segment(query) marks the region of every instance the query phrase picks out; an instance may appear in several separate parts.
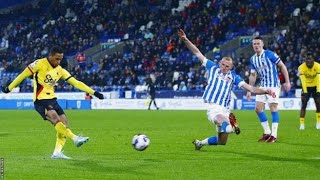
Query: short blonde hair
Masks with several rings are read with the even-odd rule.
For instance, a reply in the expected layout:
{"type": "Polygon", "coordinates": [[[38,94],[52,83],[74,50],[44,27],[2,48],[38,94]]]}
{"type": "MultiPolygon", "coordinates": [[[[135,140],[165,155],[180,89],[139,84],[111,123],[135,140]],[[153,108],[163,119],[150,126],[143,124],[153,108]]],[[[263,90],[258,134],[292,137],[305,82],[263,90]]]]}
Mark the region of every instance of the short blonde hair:
{"type": "Polygon", "coordinates": [[[233,61],[231,57],[227,56],[225,57],[224,58],[223,56],[222,61],[230,61],[233,65],[233,61]]]}

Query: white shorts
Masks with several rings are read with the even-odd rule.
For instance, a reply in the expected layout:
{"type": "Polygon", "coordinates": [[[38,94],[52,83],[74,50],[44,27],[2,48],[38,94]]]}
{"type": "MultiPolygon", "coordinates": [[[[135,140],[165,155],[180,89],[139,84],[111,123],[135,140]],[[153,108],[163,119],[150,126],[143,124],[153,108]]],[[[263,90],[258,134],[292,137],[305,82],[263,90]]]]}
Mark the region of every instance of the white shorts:
{"type": "Polygon", "coordinates": [[[272,96],[271,96],[267,94],[257,95],[256,96],[256,102],[261,102],[266,104],[266,103],[270,104],[268,103],[277,103],[277,104],[279,103],[280,87],[271,87],[267,88],[265,87],[261,87],[259,88],[265,90],[270,89],[275,92],[276,96],[274,99],[272,96]]]}
{"type": "Polygon", "coordinates": [[[229,117],[228,119],[230,112],[230,110],[222,106],[212,103],[208,103],[207,116],[208,120],[212,123],[216,125],[216,131],[219,132],[223,132],[220,125],[216,124],[215,117],[220,114],[225,116],[226,117],[228,122],[229,122],[229,117]]]}

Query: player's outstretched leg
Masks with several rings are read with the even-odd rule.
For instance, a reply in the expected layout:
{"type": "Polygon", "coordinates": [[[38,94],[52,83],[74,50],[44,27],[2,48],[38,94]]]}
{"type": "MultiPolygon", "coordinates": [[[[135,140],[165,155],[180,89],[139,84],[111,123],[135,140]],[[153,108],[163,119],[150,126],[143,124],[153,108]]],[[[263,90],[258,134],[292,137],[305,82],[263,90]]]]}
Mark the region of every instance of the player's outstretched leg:
{"type": "Polygon", "coordinates": [[[208,145],[218,145],[218,138],[217,136],[213,136],[208,138],[207,138],[203,140],[199,140],[195,139],[192,143],[194,144],[195,148],[195,150],[199,151],[203,146],[208,145]]]}
{"type": "Polygon", "coordinates": [[[89,137],[84,137],[81,135],[77,136],[76,136],[74,140],[74,142],[77,148],[78,147],[79,147],[85,143],[89,141],[89,137]]]}
{"type": "Polygon", "coordinates": [[[191,142],[194,144],[195,148],[195,150],[199,151],[204,145],[202,144],[200,140],[198,140],[196,139],[191,142]]]}
{"type": "Polygon", "coordinates": [[[59,123],[56,123],[55,128],[57,132],[62,134],[66,137],[72,139],[77,147],[79,147],[85,143],[88,142],[89,138],[90,137],[84,137],[81,135],[78,136],[73,133],[69,128],[65,128],[67,127],[61,122],[57,122],[59,123]]]}

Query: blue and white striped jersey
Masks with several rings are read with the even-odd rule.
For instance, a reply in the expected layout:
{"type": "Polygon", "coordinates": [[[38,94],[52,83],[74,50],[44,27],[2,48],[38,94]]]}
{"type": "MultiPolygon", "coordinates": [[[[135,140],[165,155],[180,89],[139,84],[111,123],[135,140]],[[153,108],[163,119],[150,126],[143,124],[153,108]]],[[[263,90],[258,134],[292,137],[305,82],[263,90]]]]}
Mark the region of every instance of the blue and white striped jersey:
{"type": "Polygon", "coordinates": [[[232,70],[227,74],[223,74],[220,69],[219,64],[217,64],[210,60],[207,60],[206,64],[205,65],[208,71],[208,84],[205,89],[203,96],[202,96],[205,101],[210,103],[214,103],[222,106],[228,108],[231,100],[231,92],[233,88],[233,85],[238,85],[236,86],[240,87],[245,83],[243,79],[232,70]]]}
{"type": "Polygon", "coordinates": [[[280,85],[280,81],[278,75],[277,69],[277,65],[281,60],[279,56],[275,53],[269,50],[263,50],[260,56],[257,56],[257,54],[254,54],[250,59],[250,64],[251,72],[257,72],[260,78],[260,87],[279,87],[280,85]]]}

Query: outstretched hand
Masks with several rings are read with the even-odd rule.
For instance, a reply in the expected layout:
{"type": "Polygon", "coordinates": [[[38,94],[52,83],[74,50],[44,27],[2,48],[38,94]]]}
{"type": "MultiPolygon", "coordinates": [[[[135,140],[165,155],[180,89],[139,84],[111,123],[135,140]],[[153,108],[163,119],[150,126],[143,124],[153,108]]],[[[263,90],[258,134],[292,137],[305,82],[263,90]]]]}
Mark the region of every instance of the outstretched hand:
{"type": "Polygon", "coordinates": [[[265,91],[268,92],[266,93],[274,98],[276,98],[276,96],[275,92],[270,89],[269,89],[265,91]]]}
{"type": "Polygon", "coordinates": [[[187,39],[185,32],[181,29],[179,29],[178,32],[178,34],[181,40],[183,40],[187,39]]]}
{"type": "Polygon", "coordinates": [[[104,98],[103,94],[100,93],[96,91],[94,92],[94,96],[95,96],[100,99],[104,99],[104,98]]]}

